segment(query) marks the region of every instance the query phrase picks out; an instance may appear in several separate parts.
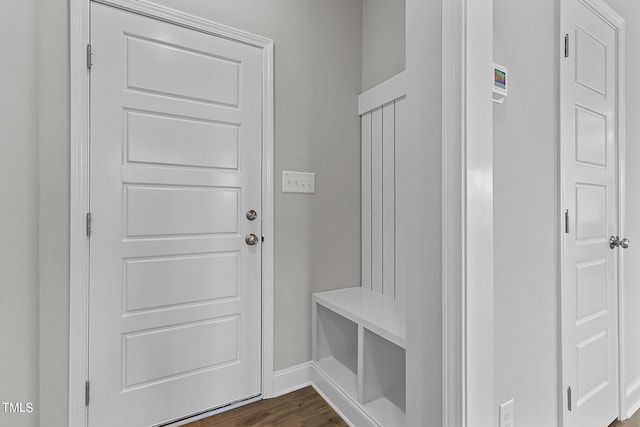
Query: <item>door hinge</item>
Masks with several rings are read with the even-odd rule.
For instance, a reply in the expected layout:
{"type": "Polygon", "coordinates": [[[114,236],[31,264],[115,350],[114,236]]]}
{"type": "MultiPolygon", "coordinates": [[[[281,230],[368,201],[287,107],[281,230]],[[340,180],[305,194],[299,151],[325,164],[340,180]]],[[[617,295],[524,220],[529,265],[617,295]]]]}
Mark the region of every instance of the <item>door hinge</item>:
{"type": "Polygon", "coordinates": [[[87,59],[87,69],[91,69],[93,64],[92,63],[92,48],[91,44],[87,44],[87,53],[86,51],[87,59]]]}
{"type": "Polygon", "coordinates": [[[567,390],[567,397],[568,407],[568,411],[572,411],[572,393],[570,385],[567,390]]]}
{"type": "Polygon", "coordinates": [[[569,229],[569,209],[565,210],[565,234],[567,234],[570,232],[569,229]]]}
{"type": "Polygon", "coordinates": [[[91,237],[92,229],[92,215],[89,211],[86,215],[86,235],[87,237],[91,237]]]}
{"type": "Polygon", "coordinates": [[[85,406],[87,406],[89,405],[90,395],[90,382],[88,379],[85,383],[85,406]]]}
{"type": "Polygon", "coordinates": [[[569,34],[567,33],[564,38],[564,57],[567,58],[569,57],[569,34]]]}

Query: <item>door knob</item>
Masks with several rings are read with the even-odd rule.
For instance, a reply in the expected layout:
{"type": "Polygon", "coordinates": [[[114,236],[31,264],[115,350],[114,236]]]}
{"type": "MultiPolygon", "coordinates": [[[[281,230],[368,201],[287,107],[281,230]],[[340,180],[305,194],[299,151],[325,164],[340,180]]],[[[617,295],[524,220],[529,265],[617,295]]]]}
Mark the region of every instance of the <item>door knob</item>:
{"type": "Polygon", "coordinates": [[[259,243],[259,239],[254,233],[247,235],[245,239],[246,244],[250,246],[254,246],[258,244],[259,243]]]}
{"type": "Polygon", "coordinates": [[[252,221],[256,219],[257,217],[257,213],[254,209],[247,211],[246,216],[246,218],[250,221],[252,221]]]}
{"type": "Polygon", "coordinates": [[[620,244],[619,236],[611,236],[609,240],[609,245],[611,249],[615,249],[614,248],[621,245],[620,244]]]}
{"type": "Polygon", "coordinates": [[[611,236],[609,240],[609,244],[611,249],[613,249],[616,247],[621,247],[625,249],[630,247],[630,243],[629,239],[625,238],[624,237],[621,241],[618,236],[611,236]]]}

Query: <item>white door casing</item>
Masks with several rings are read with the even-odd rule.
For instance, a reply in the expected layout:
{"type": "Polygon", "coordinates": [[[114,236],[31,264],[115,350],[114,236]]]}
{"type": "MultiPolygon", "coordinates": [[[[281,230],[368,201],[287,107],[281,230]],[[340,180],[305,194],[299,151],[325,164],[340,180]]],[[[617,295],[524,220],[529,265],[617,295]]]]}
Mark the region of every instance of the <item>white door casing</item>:
{"type": "Polygon", "coordinates": [[[562,250],[561,285],[562,383],[563,422],[566,427],[584,427],[608,425],[619,415],[619,249],[609,247],[609,238],[620,234],[619,147],[621,143],[619,128],[619,77],[618,36],[616,26],[588,2],[577,0],[561,1],[561,33],[566,39],[560,67],[561,89],[560,99],[561,137],[562,250]]]}
{"type": "MultiPolygon", "coordinates": [[[[234,364],[232,351],[222,355],[214,346],[199,341],[199,358],[188,354],[180,360],[173,355],[169,357],[157,351],[148,363],[135,363],[135,351],[131,351],[127,362],[132,362],[128,373],[111,374],[107,381],[129,389],[129,395],[135,389],[152,389],[151,384],[155,381],[158,389],[169,390],[160,384],[181,382],[186,385],[196,377],[195,373],[209,371],[212,380],[214,371],[218,373],[225,369],[214,369],[215,363],[225,363],[225,357],[229,365],[252,365],[248,373],[251,378],[249,387],[240,372],[226,374],[229,379],[225,397],[218,394],[220,400],[213,403],[209,392],[209,402],[198,407],[199,402],[188,402],[185,407],[194,412],[260,393],[262,387],[266,395],[270,395],[272,371],[272,256],[273,209],[272,200],[272,159],[273,153],[272,124],[273,118],[272,105],[272,41],[215,24],[168,9],[133,0],[115,0],[108,3],[149,16],[156,17],[164,21],[178,23],[179,27],[157,21],[153,24],[167,26],[158,30],[157,35],[170,38],[157,43],[151,38],[132,37],[133,43],[128,43],[131,52],[142,55],[132,59],[132,54],[126,60],[130,62],[138,62],[138,68],[158,66],[158,62],[177,55],[188,64],[210,65],[209,70],[233,78],[234,72],[228,72],[234,65],[234,60],[224,61],[206,51],[206,47],[199,51],[188,46],[181,50],[180,37],[172,38],[179,34],[193,33],[190,37],[215,39],[219,43],[236,44],[246,57],[238,68],[237,79],[246,85],[234,95],[230,85],[218,91],[225,100],[206,99],[212,93],[185,93],[193,83],[201,83],[194,80],[201,76],[192,68],[177,69],[171,70],[188,74],[194,81],[171,86],[174,82],[166,86],[167,73],[155,73],[146,83],[131,73],[123,75],[124,68],[116,69],[122,58],[108,59],[104,51],[94,54],[95,73],[101,58],[106,60],[100,64],[106,69],[111,68],[117,75],[120,84],[128,79],[131,94],[135,100],[126,114],[121,110],[113,128],[103,125],[104,135],[99,126],[93,131],[103,137],[110,131],[123,134],[123,123],[129,123],[129,140],[137,139],[136,143],[128,144],[126,156],[123,147],[114,151],[107,149],[112,159],[119,157],[117,165],[112,164],[103,171],[115,178],[121,187],[120,177],[129,188],[127,192],[131,206],[137,205],[148,210],[150,205],[167,208],[158,210],[159,215],[150,217],[133,214],[126,218],[127,229],[121,224],[115,235],[132,245],[123,244],[117,255],[134,256],[133,262],[128,258],[128,272],[123,264],[114,267],[123,275],[126,270],[131,283],[138,283],[128,287],[133,290],[125,300],[122,279],[119,288],[114,293],[120,293],[121,308],[127,304],[129,313],[124,313],[118,326],[136,328],[148,328],[162,323],[161,318],[165,314],[165,320],[175,325],[161,330],[139,334],[129,334],[129,350],[135,350],[134,341],[138,341],[138,352],[144,345],[155,344],[161,346],[172,340],[181,343],[197,340],[197,333],[209,329],[218,329],[219,334],[233,329],[234,323],[243,333],[251,323],[254,336],[250,346],[242,342],[243,338],[240,333],[238,345],[239,361],[234,364]],[[235,265],[232,259],[224,260],[226,253],[219,253],[215,251],[231,249],[226,243],[240,247],[237,263],[246,263],[249,257],[242,257],[246,247],[243,242],[245,230],[260,235],[260,224],[268,243],[254,247],[253,258],[258,259],[257,268],[249,269],[251,278],[245,277],[247,269],[242,271],[237,297],[232,296],[234,283],[228,282],[219,288],[207,287],[204,282],[196,280],[187,284],[186,294],[171,293],[172,277],[166,273],[191,271],[210,272],[218,269],[231,277],[235,265]],[[188,204],[199,204],[198,208],[205,209],[226,198],[239,198],[236,209],[240,215],[237,219],[239,231],[235,237],[238,242],[232,243],[231,233],[216,242],[215,233],[228,231],[227,227],[233,228],[233,221],[223,214],[207,222],[204,215],[196,209],[188,210],[188,204]],[[222,121],[235,118],[228,112],[233,109],[235,95],[239,105],[235,109],[244,112],[245,119],[253,114],[257,126],[250,130],[247,121],[228,126],[222,121]],[[233,164],[233,144],[228,142],[233,139],[236,130],[241,150],[252,152],[253,165],[245,164],[241,156],[237,157],[237,165],[233,164]],[[171,143],[171,133],[189,133],[187,144],[191,144],[189,152],[179,153],[171,143]],[[262,216],[261,220],[251,223],[248,230],[243,210],[249,201],[262,216]],[[147,275],[164,288],[165,293],[149,294],[149,284],[138,279],[147,275]],[[183,224],[166,220],[180,211],[190,216],[189,221],[183,224]],[[261,341],[260,343],[260,329],[264,330],[263,369],[264,378],[260,378],[261,341]],[[213,112],[216,102],[229,105],[218,105],[218,110],[230,110],[222,112],[222,116],[198,116],[204,112],[213,112]],[[234,306],[244,306],[244,318],[233,313],[222,319],[212,319],[217,315],[239,311],[234,306]],[[235,187],[240,181],[243,185],[252,180],[255,184],[251,194],[235,187]],[[215,138],[216,142],[207,148],[197,137],[215,138]],[[253,298],[242,285],[250,281],[254,281],[253,298]],[[153,84],[164,84],[165,94],[154,93],[153,84]],[[156,52],[144,57],[144,49],[139,48],[146,45],[155,48],[156,52]],[[260,275],[263,281],[262,320],[260,306],[260,275]],[[245,392],[239,392],[236,383],[244,383],[246,388],[245,392]],[[149,151],[153,139],[159,141],[160,145],[149,151]],[[263,269],[259,266],[260,246],[262,247],[263,269]],[[160,103],[148,102],[150,97],[160,98],[160,103]],[[254,105],[247,110],[247,100],[252,100],[254,105]],[[167,256],[157,256],[166,251],[172,253],[167,256]],[[167,199],[181,199],[179,204],[167,199]],[[154,375],[164,377],[160,382],[154,375]],[[240,394],[233,397],[234,390],[240,394]],[[233,173],[234,165],[239,170],[233,173]],[[240,317],[246,324],[237,321],[240,317]],[[146,91],[147,99],[141,95],[146,91]],[[159,111],[152,111],[157,105],[159,111]],[[128,237],[123,234],[132,231],[128,237]],[[145,309],[150,316],[144,316],[145,309]],[[165,332],[163,339],[157,339],[165,332]],[[138,43],[138,52],[134,51],[138,43]],[[121,151],[114,157],[115,151],[121,151]],[[137,132],[137,137],[130,137],[137,132]],[[245,174],[249,169],[252,174],[245,174]],[[134,368],[139,368],[136,375],[134,368]],[[252,146],[245,142],[250,140],[252,146]],[[252,310],[246,311],[248,305],[252,310]],[[128,161],[123,164],[124,157],[128,161]],[[185,28],[197,29],[191,31],[185,28]]],[[[73,127],[72,138],[72,195],[71,199],[72,213],[71,254],[72,274],[70,382],[70,425],[86,425],[86,411],[84,407],[84,379],[88,378],[87,373],[89,363],[86,357],[87,338],[83,331],[82,320],[87,321],[87,301],[82,297],[88,294],[87,283],[83,278],[83,272],[89,269],[82,264],[88,260],[88,239],[81,239],[84,226],[78,221],[88,209],[88,171],[82,158],[89,162],[87,141],[83,136],[83,129],[88,129],[88,105],[81,93],[88,94],[88,72],[85,77],[78,67],[83,61],[72,60],[76,72],[72,72],[72,122],[81,125],[73,127]],[[83,81],[87,83],[86,89],[82,89],[83,81]]],[[[100,244],[94,240],[100,235],[100,230],[106,231],[125,216],[123,208],[115,215],[100,216],[99,209],[94,211],[94,231],[92,249],[100,244]]],[[[78,48],[78,41],[85,37],[88,41],[88,23],[78,26],[73,25],[72,47],[78,48]]],[[[72,7],[72,17],[89,19],[88,7],[90,3],[76,1],[72,7]]],[[[100,381],[92,381],[91,411],[100,401],[100,381]]],[[[174,402],[166,395],[161,405],[175,408],[174,402]]],[[[158,418],[170,412],[170,408],[158,407],[158,418]]],[[[101,295],[92,293],[92,300],[100,299],[100,306],[107,302],[102,300],[101,295]]],[[[117,299],[109,290],[104,295],[113,302],[117,299]]],[[[102,374],[96,371],[98,364],[91,360],[92,373],[102,374]]],[[[92,190],[101,183],[99,178],[92,182],[92,190]]],[[[93,14],[99,8],[108,8],[93,3],[93,14]]],[[[103,348],[109,348],[115,341],[104,343],[103,348]]],[[[122,204],[124,197],[110,201],[122,204]]],[[[102,155],[98,149],[92,160],[102,155]]],[[[91,345],[100,345],[99,340],[94,339],[91,345]]],[[[175,401],[186,401],[186,394],[175,401]]],[[[121,10],[111,9],[115,13],[126,13],[121,10]]],[[[127,418],[128,422],[139,423],[132,418],[127,418]]],[[[113,412],[119,410],[112,406],[109,410],[113,412]]],[[[150,19],[135,15],[136,19],[150,19]]],[[[208,89],[220,89],[210,85],[208,89]]],[[[92,354],[96,354],[96,349],[92,347],[92,354]]],[[[96,314],[92,309],[92,320],[96,314]]],[[[191,278],[198,277],[192,273],[191,278]]],[[[103,205],[108,208],[109,202],[103,205]]],[[[98,348],[98,354],[103,352],[98,348]]],[[[140,421],[140,425],[147,422],[140,421]]],[[[95,200],[92,196],[92,205],[95,200]]]]}

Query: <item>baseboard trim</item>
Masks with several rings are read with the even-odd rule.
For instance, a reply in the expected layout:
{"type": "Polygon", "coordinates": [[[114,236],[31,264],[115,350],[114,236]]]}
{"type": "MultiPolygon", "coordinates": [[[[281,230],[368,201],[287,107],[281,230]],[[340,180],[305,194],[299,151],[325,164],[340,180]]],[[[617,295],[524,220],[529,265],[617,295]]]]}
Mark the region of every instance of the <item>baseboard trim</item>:
{"type": "Polygon", "coordinates": [[[274,373],[273,387],[274,397],[276,397],[298,390],[307,386],[311,385],[350,427],[378,427],[378,424],[361,409],[360,405],[349,396],[345,394],[335,385],[331,379],[326,376],[316,367],[315,363],[310,361],[299,365],[278,371],[274,373]]]}
{"type": "Polygon", "coordinates": [[[273,397],[278,397],[300,389],[313,384],[313,367],[310,361],[305,363],[281,370],[275,372],[273,380],[273,397]]]}
{"type": "Polygon", "coordinates": [[[634,413],[640,409],[640,377],[628,384],[626,391],[626,409],[627,407],[626,415],[629,419],[634,413]]]}

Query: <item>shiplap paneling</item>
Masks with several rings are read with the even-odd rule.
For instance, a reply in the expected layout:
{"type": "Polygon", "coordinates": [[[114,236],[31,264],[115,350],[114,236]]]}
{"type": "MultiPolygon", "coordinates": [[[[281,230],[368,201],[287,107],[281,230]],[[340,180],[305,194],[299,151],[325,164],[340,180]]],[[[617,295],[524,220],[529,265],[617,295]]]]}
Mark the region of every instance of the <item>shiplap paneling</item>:
{"type": "Polygon", "coordinates": [[[362,222],[362,286],[366,288],[371,289],[372,278],[371,277],[372,270],[371,261],[372,257],[371,246],[372,223],[371,212],[371,174],[372,170],[371,157],[371,134],[372,116],[370,111],[362,116],[361,120],[362,130],[361,152],[362,160],[361,168],[362,178],[361,202],[362,222]]]}
{"type": "Polygon", "coordinates": [[[383,263],[383,241],[382,237],[383,221],[383,130],[383,120],[382,108],[378,108],[372,112],[372,126],[371,137],[372,141],[371,184],[371,197],[372,201],[371,212],[372,225],[371,232],[371,247],[372,257],[371,261],[372,269],[371,277],[372,291],[383,293],[382,279],[383,263]]]}
{"type": "MultiPolygon", "coordinates": [[[[410,220],[408,211],[403,213],[395,205],[395,295],[396,299],[406,301],[406,267],[405,263],[407,258],[406,253],[410,236],[410,220]]],[[[406,141],[406,131],[407,127],[406,116],[406,96],[395,101],[395,131],[396,151],[402,150],[406,141]]]]}
{"type": "Polygon", "coordinates": [[[395,220],[395,145],[396,141],[395,134],[395,103],[392,102],[383,106],[382,146],[382,200],[383,198],[382,208],[382,294],[395,297],[395,233],[396,229],[395,220]]]}
{"type": "Polygon", "coordinates": [[[403,149],[403,142],[406,137],[406,98],[404,88],[404,73],[397,76],[359,96],[359,112],[362,122],[362,287],[401,300],[405,300],[406,279],[402,273],[405,269],[403,265],[410,236],[409,223],[410,218],[402,218],[403,213],[396,208],[396,152],[403,149]]]}

